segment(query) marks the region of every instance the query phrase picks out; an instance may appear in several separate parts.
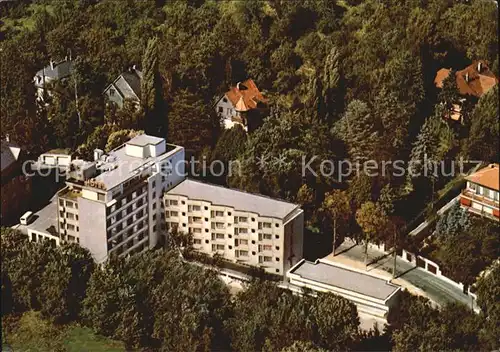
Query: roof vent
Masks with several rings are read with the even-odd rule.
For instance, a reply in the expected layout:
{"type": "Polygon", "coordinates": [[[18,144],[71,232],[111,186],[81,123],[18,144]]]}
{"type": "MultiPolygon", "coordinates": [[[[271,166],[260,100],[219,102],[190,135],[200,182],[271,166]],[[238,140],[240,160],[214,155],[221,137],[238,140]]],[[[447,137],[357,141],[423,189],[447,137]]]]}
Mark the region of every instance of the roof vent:
{"type": "Polygon", "coordinates": [[[95,149],[94,152],[94,161],[98,161],[104,154],[104,151],[100,149],[95,149]]]}

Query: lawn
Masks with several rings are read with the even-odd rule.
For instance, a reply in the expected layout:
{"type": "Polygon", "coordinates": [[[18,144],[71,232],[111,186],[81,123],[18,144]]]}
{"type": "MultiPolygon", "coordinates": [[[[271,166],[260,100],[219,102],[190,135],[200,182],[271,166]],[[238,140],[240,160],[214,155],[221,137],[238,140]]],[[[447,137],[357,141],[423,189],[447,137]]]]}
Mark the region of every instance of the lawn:
{"type": "Polygon", "coordinates": [[[38,352],[59,351],[79,352],[86,351],[101,352],[110,351],[112,352],[125,351],[123,344],[94,334],[90,329],[73,324],[60,327],[52,324],[42,319],[39,313],[31,311],[24,314],[19,318],[14,318],[10,317],[6,318],[2,317],[2,350],[9,350],[5,347],[9,346],[14,351],[38,352]]]}

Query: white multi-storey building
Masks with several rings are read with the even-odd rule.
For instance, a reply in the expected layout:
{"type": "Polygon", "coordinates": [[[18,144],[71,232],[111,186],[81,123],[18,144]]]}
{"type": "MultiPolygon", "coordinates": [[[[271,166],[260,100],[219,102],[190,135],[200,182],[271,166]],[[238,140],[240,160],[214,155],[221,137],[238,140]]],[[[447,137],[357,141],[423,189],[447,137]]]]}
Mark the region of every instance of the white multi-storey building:
{"type": "MultiPolygon", "coordinates": [[[[85,162],[81,160],[74,160],[66,182],[67,186],[58,193],[56,201],[57,205],[57,222],[54,226],[57,230],[57,236],[61,241],[76,242],[90,250],[96,262],[104,262],[112,252],[122,256],[139,252],[154,247],[166,233],[162,197],[164,192],[181,182],[184,177],[184,151],[182,147],[166,144],[164,139],[141,134],[106,155],[96,149],[95,162],[85,162]]],[[[47,239],[53,239],[54,233],[47,233],[47,239]]],[[[44,229],[39,229],[37,236],[43,236],[44,229]]]]}
{"type": "Polygon", "coordinates": [[[167,144],[164,139],[141,134],[105,155],[102,151],[96,149],[93,162],[75,159],[65,169],[66,187],[59,191],[50,204],[35,214],[33,222],[27,225],[17,225],[18,229],[26,233],[32,241],[50,241],[54,246],[66,242],[75,242],[88,249],[98,263],[104,262],[112,254],[126,256],[152,248],[164,240],[172,228],[177,227],[179,231],[193,233],[194,250],[212,255],[218,253],[230,261],[263,268],[267,272],[283,275],[303,257],[303,211],[298,205],[279,200],[191,180],[185,178],[185,161],[184,148],[167,144]]]}
{"type": "Polygon", "coordinates": [[[282,275],[290,268],[302,259],[303,249],[303,211],[298,205],[275,199],[187,179],[168,191],[164,196],[167,230],[177,227],[178,231],[193,234],[193,247],[197,251],[212,255],[218,253],[224,258],[234,262],[263,268],[266,272],[282,275]]]}

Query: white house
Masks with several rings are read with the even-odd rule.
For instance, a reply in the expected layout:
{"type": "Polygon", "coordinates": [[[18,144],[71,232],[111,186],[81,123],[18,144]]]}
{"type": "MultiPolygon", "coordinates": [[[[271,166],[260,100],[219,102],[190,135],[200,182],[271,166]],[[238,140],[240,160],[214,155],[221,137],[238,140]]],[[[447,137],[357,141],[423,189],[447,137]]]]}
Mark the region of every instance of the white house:
{"type": "Polygon", "coordinates": [[[245,130],[248,131],[248,116],[250,111],[264,108],[267,101],[265,97],[261,93],[252,79],[247,80],[239,83],[234,87],[233,87],[219,99],[215,106],[217,114],[220,116],[226,129],[232,128],[236,124],[242,125],[245,130]]]}

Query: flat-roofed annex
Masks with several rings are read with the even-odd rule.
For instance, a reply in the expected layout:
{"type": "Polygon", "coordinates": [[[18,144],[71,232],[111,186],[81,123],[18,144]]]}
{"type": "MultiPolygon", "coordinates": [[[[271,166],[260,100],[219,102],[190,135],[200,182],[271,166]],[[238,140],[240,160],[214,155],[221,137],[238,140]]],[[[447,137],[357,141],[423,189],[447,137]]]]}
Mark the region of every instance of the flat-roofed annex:
{"type": "Polygon", "coordinates": [[[234,208],[237,211],[249,212],[258,214],[264,217],[272,217],[284,220],[290,218],[290,215],[297,214],[301,212],[299,205],[280,200],[275,199],[260,195],[245,192],[217,185],[209,184],[189,179],[186,179],[175,187],[167,192],[168,195],[186,196],[190,199],[210,202],[214,205],[219,206],[226,206],[234,208]]]}

